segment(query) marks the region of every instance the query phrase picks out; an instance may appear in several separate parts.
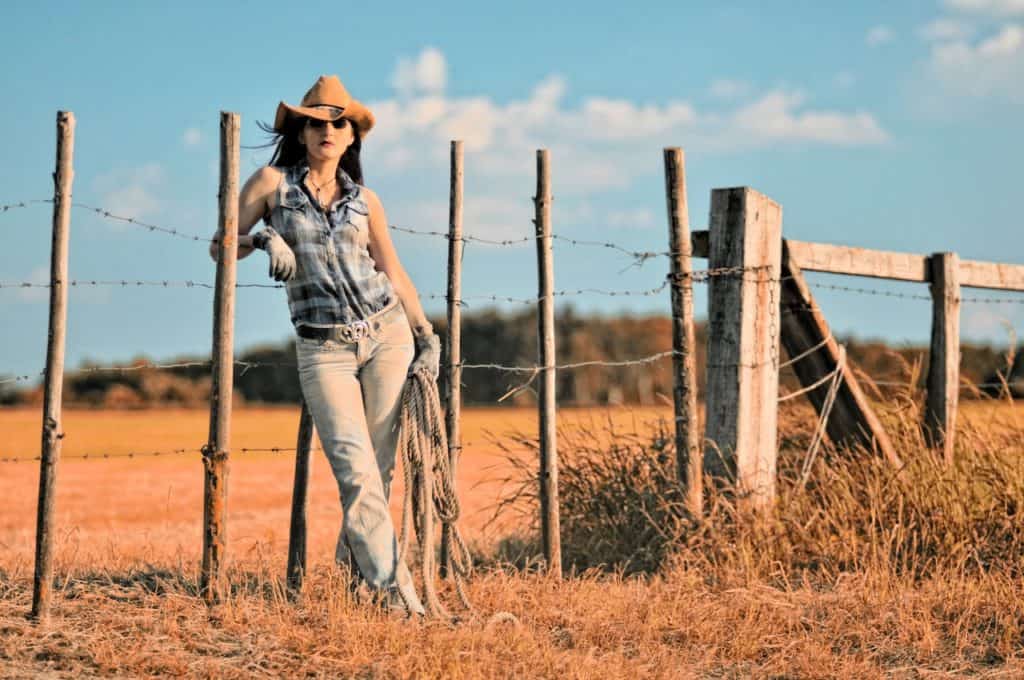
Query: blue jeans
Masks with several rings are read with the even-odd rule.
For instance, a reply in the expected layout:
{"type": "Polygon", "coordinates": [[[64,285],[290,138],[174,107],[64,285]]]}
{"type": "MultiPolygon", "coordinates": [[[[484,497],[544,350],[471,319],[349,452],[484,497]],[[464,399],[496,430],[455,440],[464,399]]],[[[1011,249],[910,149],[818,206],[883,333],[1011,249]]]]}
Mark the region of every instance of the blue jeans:
{"type": "Polygon", "coordinates": [[[412,332],[401,304],[397,303],[368,318],[368,334],[354,342],[297,338],[297,359],[301,388],[323,448],[338,484],[344,516],[336,552],[336,561],[348,562],[349,550],[361,577],[374,590],[398,589],[414,611],[421,614],[423,610],[407,566],[398,560],[397,538],[389,507],[390,488],[394,470],[400,423],[401,396],[414,351],[412,332]]]}

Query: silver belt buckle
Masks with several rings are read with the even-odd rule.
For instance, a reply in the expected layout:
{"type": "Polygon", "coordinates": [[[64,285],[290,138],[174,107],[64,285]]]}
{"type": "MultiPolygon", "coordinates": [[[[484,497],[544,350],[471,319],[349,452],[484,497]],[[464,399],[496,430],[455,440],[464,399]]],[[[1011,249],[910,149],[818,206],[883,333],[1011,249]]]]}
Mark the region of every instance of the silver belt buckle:
{"type": "Polygon", "coordinates": [[[356,342],[360,339],[368,335],[369,327],[368,323],[364,320],[358,320],[341,327],[342,333],[342,337],[348,342],[356,342]]]}

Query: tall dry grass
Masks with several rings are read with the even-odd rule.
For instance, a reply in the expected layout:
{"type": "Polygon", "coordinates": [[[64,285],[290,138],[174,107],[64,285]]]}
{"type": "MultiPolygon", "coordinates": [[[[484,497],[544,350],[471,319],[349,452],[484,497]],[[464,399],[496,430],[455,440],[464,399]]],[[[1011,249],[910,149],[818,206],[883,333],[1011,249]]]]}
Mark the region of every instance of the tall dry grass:
{"type": "Polygon", "coordinates": [[[666,421],[625,425],[612,421],[559,431],[563,559],[572,574],[561,582],[544,577],[537,560],[534,462],[521,449],[537,449],[535,435],[516,433],[493,438],[507,449],[514,471],[496,508],[500,519],[517,528],[498,546],[477,545],[478,570],[468,593],[484,617],[461,626],[395,621],[352,601],[337,570],[321,565],[312,571],[303,599],[293,602],[281,587],[282,559],[257,550],[231,568],[232,593],[224,604],[208,610],[197,597],[195,561],[94,549],[64,562],[52,625],[42,630],[23,619],[31,597],[31,565],[25,560],[0,564],[0,678],[48,674],[52,677],[180,675],[200,677],[529,678],[823,678],[1024,677],[1024,583],[1020,577],[1024,532],[1017,513],[1024,496],[1024,429],[1010,422],[962,422],[955,466],[945,469],[924,446],[917,428],[920,396],[909,393],[888,404],[883,416],[906,465],[898,471],[864,453],[823,450],[804,484],[800,475],[814,423],[810,408],[788,408],[782,413],[778,505],[770,519],[755,523],[737,513],[733,497],[719,489],[708,490],[708,516],[698,523],[686,515],[675,479],[673,438],[666,421]],[[488,621],[489,614],[511,612],[519,623],[488,621]]]}

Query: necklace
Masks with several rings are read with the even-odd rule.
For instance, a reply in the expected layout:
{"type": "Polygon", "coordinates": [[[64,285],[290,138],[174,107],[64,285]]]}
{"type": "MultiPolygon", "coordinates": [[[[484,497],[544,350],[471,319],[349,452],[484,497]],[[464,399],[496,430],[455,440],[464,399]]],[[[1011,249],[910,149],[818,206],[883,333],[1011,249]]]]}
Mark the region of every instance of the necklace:
{"type": "Polygon", "coordinates": [[[329,187],[336,182],[337,177],[332,177],[330,181],[325,183],[322,187],[313,180],[312,175],[307,175],[308,179],[315,189],[317,202],[321,205],[322,208],[325,207],[324,202],[321,198],[321,190],[329,187]]]}

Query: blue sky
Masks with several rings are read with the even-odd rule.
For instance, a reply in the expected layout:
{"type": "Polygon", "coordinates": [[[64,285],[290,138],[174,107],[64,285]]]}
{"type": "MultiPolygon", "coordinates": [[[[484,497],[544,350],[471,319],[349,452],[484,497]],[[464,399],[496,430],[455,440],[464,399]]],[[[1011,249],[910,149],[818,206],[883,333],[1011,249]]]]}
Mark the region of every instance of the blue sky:
{"type": "MultiPolygon", "coordinates": [[[[904,2],[668,3],[391,3],[354,8],[311,0],[285,9],[280,3],[20,3],[6,7],[0,29],[5,153],[0,168],[0,205],[51,195],[56,110],[69,109],[77,116],[74,199],[191,234],[212,234],[216,219],[218,111],[241,113],[243,145],[265,141],[255,122],[271,121],[279,99],[296,103],[320,73],[335,73],[379,118],[362,153],[367,182],[381,197],[393,224],[421,229],[446,230],[448,139],[466,140],[466,232],[495,239],[531,234],[534,150],[546,146],[552,153],[556,234],[613,241],[641,251],[667,248],[661,148],[681,145],[686,151],[691,225],[705,227],[711,187],[750,185],[784,205],[784,234],[792,238],[924,253],[952,249],[965,258],[1021,262],[1019,195],[1024,173],[1024,2],[1020,0],[908,0],[904,2]]],[[[206,352],[210,345],[212,294],[204,288],[73,288],[68,325],[68,364],[206,352]]],[[[213,265],[197,243],[141,231],[79,210],[72,213],[71,278],[213,282],[213,265]]],[[[928,301],[817,290],[835,332],[906,343],[926,340],[931,317],[928,301]]],[[[667,264],[659,259],[631,269],[621,253],[555,243],[555,288],[651,289],[661,284],[667,264]]],[[[37,372],[44,366],[46,291],[3,288],[0,292],[0,374],[37,372]]],[[[0,282],[47,280],[50,208],[37,206],[0,213],[0,282]]],[[[532,247],[496,248],[470,243],[465,256],[464,294],[529,297],[537,292],[532,247]]],[[[240,289],[236,336],[239,349],[285,338],[291,332],[283,290],[240,289]]],[[[444,292],[446,251],[443,239],[394,233],[399,255],[423,296],[444,292]]],[[[964,304],[964,340],[1002,342],[1024,322],[1024,304],[964,304]]],[[[596,295],[562,298],[583,311],[668,312],[666,295],[612,299],[596,295]]],[[[817,275],[815,281],[927,295],[925,287],[817,275]]],[[[239,264],[240,282],[267,283],[264,256],[260,252],[239,264]]],[[[243,151],[242,172],[246,177],[270,157],[264,148],[243,151]]],[[[443,301],[425,298],[428,312],[442,313],[443,301]]]]}

